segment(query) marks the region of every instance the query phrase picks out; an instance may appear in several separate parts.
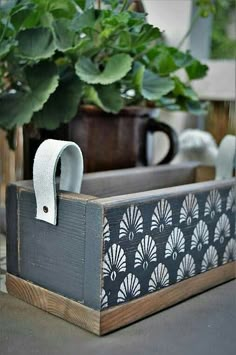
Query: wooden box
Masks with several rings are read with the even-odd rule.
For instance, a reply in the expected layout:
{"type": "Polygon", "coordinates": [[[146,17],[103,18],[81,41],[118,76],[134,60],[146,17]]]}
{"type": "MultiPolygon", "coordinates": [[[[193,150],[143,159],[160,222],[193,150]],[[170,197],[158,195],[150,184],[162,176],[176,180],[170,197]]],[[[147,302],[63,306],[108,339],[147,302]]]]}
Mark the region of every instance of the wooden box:
{"type": "Polygon", "coordinates": [[[35,219],[36,203],[32,182],[21,182],[10,185],[7,192],[7,288],[9,293],[29,303],[99,335],[104,334],[154,313],[235,277],[236,244],[235,239],[235,178],[219,181],[214,181],[215,169],[207,167],[202,167],[195,163],[186,164],[141,168],[101,173],[94,173],[83,176],[82,194],[59,191],[58,196],[58,224],[54,225],[35,219]]]}

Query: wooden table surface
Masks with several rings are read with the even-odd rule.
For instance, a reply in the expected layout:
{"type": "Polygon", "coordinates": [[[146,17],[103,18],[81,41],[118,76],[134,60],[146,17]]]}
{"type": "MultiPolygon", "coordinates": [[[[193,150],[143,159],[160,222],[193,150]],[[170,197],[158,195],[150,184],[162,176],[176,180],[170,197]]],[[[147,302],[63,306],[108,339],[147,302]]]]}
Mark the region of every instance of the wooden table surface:
{"type": "Polygon", "coordinates": [[[179,355],[206,355],[214,354],[235,355],[236,341],[236,280],[227,283],[164,311],[111,334],[100,338],[66,322],[22,302],[6,294],[0,293],[0,355],[10,354],[23,355],[37,354],[48,355],[88,355],[92,354],[101,355],[153,355],[179,355]]]}

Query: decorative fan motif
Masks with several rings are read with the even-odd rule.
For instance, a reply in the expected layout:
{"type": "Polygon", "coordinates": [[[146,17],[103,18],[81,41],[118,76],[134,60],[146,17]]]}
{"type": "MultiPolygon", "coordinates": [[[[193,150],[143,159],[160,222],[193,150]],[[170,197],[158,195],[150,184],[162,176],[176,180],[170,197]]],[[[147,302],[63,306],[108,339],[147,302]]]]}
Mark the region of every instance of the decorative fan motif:
{"type": "Polygon", "coordinates": [[[152,216],[151,229],[151,230],[158,229],[160,233],[161,232],[164,230],[167,225],[172,225],[172,212],[171,207],[168,201],[164,199],[160,200],[162,201],[159,201],[156,207],[152,216]]]}
{"type": "Polygon", "coordinates": [[[232,210],[232,212],[236,212],[236,188],[234,187],[235,188],[231,188],[228,195],[226,205],[226,210],[232,210]]]}
{"type": "Polygon", "coordinates": [[[178,254],[185,251],[185,240],[182,231],[177,227],[174,228],[174,229],[168,238],[168,239],[165,250],[165,258],[172,256],[172,260],[176,260],[178,254]]]}
{"type": "Polygon", "coordinates": [[[209,216],[213,219],[215,217],[216,213],[220,213],[222,210],[222,204],[221,197],[218,191],[219,190],[211,190],[209,194],[206,201],[205,205],[204,216],[211,215],[209,216]]]}
{"type": "Polygon", "coordinates": [[[232,186],[228,187],[226,183],[217,190],[203,189],[190,194],[180,192],[175,196],[171,195],[165,198],[143,200],[140,204],[132,204],[128,206],[121,203],[116,208],[116,216],[113,207],[105,208],[103,231],[103,272],[101,298],[101,309],[114,306],[154,292],[196,275],[236,260],[236,221],[234,213],[235,205],[235,190],[232,186]],[[123,217],[116,221],[115,216],[123,217]]]}
{"type": "Polygon", "coordinates": [[[134,274],[130,273],[125,277],[125,278],[120,287],[118,294],[117,303],[124,302],[129,299],[137,297],[140,293],[140,284],[138,279],[134,274]]]}
{"type": "Polygon", "coordinates": [[[103,309],[107,307],[108,307],[108,296],[107,296],[105,291],[102,287],[101,298],[101,309],[103,309]]]}
{"type": "Polygon", "coordinates": [[[233,238],[231,238],[226,246],[223,257],[223,264],[225,264],[229,262],[234,261],[236,260],[236,240],[233,238]]]}
{"type": "Polygon", "coordinates": [[[191,240],[191,249],[192,251],[195,247],[199,251],[201,251],[203,246],[203,245],[207,245],[209,242],[209,231],[207,226],[205,222],[201,220],[200,220],[194,230],[193,233],[191,240]]]}
{"type": "Polygon", "coordinates": [[[195,196],[195,195],[190,193],[190,194],[187,195],[184,200],[180,211],[180,223],[181,223],[186,221],[188,226],[189,225],[191,224],[193,219],[197,219],[199,216],[199,208],[197,200],[195,196]]]}
{"type": "Polygon", "coordinates": [[[216,225],[215,231],[214,234],[214,241],[215,241],[219,240],[221,244],[224,242],[225,238],[230,237],[230,225],[229,220],[226,214],[223,214],[219,219],[216,225]]]}
{"type": "Polygon", "coordinates": [[[152,271],[151,277],[149,281],[149,285],[148,289],[150,293],[151,292],[161,289],[161,288],[169,286],[169,275],[167,267],[164,264],[160,263],[159,263],[157,267],[156,266],[153,272],[152,271]]]}
{"type": "Polygon", "coordinates": [[[214,246],[210,246],[205,253],[203,258],[201,267],[201,271],[204,272],[213,268],[214,268],[218,266],[218,255],[216,250],[214,246]]]}
{"type": "Polygon", "coordinates": [[[119,245],[115,244],[113,244],[108,250],[104,257],[103,266],[103,275],[105,276],[109,276],[112,281],[116,281],[115,280],[117,276],[117,273],[126,271],[126,257],[124,251],[119,245]]]}
{"type": "Polygon", "coordinates": [[[120,223],[120,227],[119,238],[128,237],[129,240],[132,241],[137,233],[143,233],[143,218],[140,211],[137,206],[135,206],[131,205],[124,214],[122,219],[120,223]]]}
{"type": "Polygon", "coordinates": [[[190,254],[186,254],[183,258],[179,266],[179,268],[177,272],[177,282],[178,282],[182,280],[191,277],[195,275],[195,263],[193,258],[190,254]]]}
{"type": "Polygon", "coordinates": [[[157,248],[154,241],[150,236],[146,235],[141,241],[138,246],[135,256],[134,268],[139,267],[137,266],[142,266],[145,271],[149,267],[149,263],[157,261],[157,248]]]}
{"type": "Polygon", "coordinates": [[[110,230],[108,221],[106,217],[104,218],[103,231],[103,237],[104,241],[109,242],[110,240],[110,230]]]}

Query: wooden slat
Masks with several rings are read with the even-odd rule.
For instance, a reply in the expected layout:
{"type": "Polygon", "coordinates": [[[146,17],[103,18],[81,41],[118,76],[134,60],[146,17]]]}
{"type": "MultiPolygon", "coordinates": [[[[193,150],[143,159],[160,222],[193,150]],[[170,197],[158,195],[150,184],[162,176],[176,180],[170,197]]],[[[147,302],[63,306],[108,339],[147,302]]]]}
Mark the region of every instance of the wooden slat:
{"type": "Polygon", "coordinates": [[[134,193],[123,195],[104,198],[99,198],[93,202],[101,204],[107,207],[116,207],[123,204],[132,203],[136,203],[140,204],[147,201],[151,202],[161,197],[163,198],[181,195],[181,194],[186,193],[192,193],[203,192],[210,189],[224,188],[229,187],[235,185],[235,178],[231,178],[223,181],[217,181],[213,180],[209,181],[196,183],[164,188],[160,189],[142,192],[134,193]]]}
{"type": "Polygon", "coordinates": [[[82,188],[82,193],[89,195],[92,195],[100,197],[109,197],[124,194],[136,193],[137,192],[163,188],[192,183],[195,181],[195,168],[200,164],[196,163],[182,163],[184,164],[172,165],[167,165],[147,167],[143,167],[128,169],[116,170],[104,172],[85,174],[83,179],[82,188]]]}
{"type": "Polygon", "coordinates": [[[212,180],[216,179],[215,178],[215,168],[213,167],[204,166],[200,166],[196,168],[196,182],[202,182],[212,180]]]}
{"type": "MultiPolygon", "coordinates": [[[[151,167],[142,167],[129,169],[125,169],[94,173],[85,174],[83,178],[82,188],[81,193],[87,196],[98,197],[109,197],[124,194],[137,193],[135,192],[145,191],[193,183],[195,182],[195,173],[196,167],[200,165],[197,163],[183,163],[185,164],[171,165],[166,165],[151,167]]],[[[33,186],[32,181],[23,181],[15,183],[21,188],[29,191],[33,191],[33,186]]],[[[82,195],[73,194],[76,198],[76,195],[79,199],[82,195]]],[[[67,193],[68,196],[72,196],[73,193],[67,193]]],[[[65,192],[61,192],[63,197],[65,196],[65,192]]]]}
{"type": "Polygon", "coordinates": [[[49,291],[22,279],[9,274],[6,277],[6,284],[8,293],[32,305],[48,312],[94,333],[98,335],[103,335],[169,307],[204,291],[235,278],[236,276],[235,270],[236,266],[236,262],[232,262],[211,270],[161,290],[121,305],[100,312],[89,308],[79,303],[49,291]]]}
{"type": "Polygon", "coordinates": [[[69,322],[79,326],[94,333],[99,335],[100,331],[100,313],[72,300],[66,298],[55,293],[49,291],[31,283],[22,279],[16,277],[10,274],[6,274],[6,284],[8,293],[32,305],[50,313],[63,319],[69,322]]]}
{"type": "Polygon", "coordinates": [[[162,310],[215,286],[235,278],[236,274],[235,275],[236,262],[233,262],[193,277],[169,287],[135,300],[119,306],[117,306],[101,312],[101,335],[105,334],[152,314],[162,310]]]}

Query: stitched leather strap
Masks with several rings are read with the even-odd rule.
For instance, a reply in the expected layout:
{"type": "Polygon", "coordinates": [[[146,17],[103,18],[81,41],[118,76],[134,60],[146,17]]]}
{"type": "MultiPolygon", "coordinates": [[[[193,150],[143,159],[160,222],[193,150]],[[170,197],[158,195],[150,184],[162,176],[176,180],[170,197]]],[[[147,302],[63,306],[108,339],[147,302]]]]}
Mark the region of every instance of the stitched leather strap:
{"type": "Polygon", "coordinates": [[[35,156],[33,168],[33,182],[36,198],[37,210],[36,219],[42,220],[56,226],[57,220],[56,182],[55,177],[56,169],[59,158],[61,158],[61,165],[60,190],[63,190],[78,193],[80,192],[83,173],[83,157],[80,149],[74,142],[63,141],[48,139],[43,142],[38,149],[35,156]]]}
{"type": "Polygon", "coordinates": [[[218,155],[216,163],[216,180],[222,180],[231,178],[233,174],[233,169],[235,168],[236,158],[236,137],[232,135],[226,135],[220,143],[218,155]]]}

